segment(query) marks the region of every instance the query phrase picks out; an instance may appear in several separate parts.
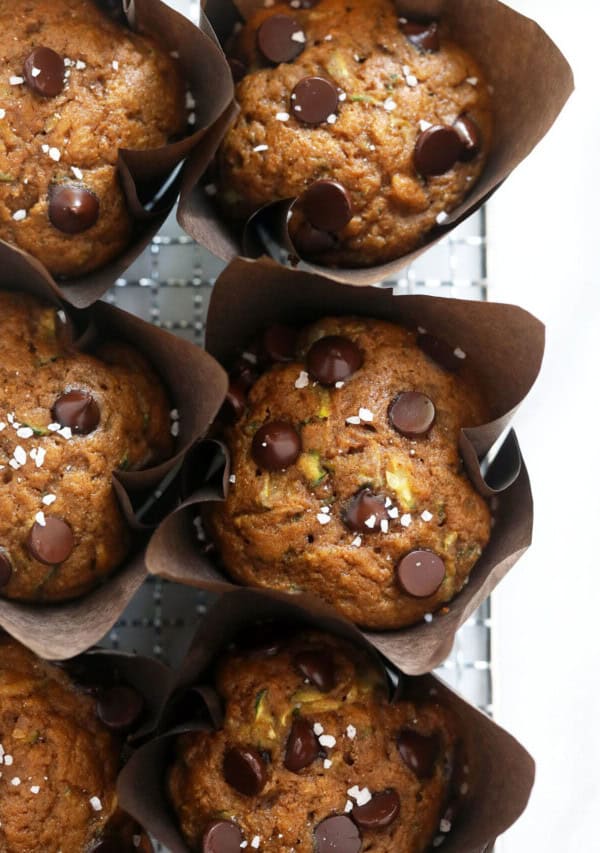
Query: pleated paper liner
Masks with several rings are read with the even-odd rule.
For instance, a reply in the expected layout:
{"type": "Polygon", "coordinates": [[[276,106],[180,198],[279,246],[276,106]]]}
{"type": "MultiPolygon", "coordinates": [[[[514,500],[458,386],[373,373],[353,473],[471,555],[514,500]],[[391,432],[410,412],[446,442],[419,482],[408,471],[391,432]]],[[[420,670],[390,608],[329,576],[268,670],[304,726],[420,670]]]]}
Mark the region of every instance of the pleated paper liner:
{"type": "MultiPolygon", "coordinates": [[[[179,140],[152,150],[120,150],[118,160],[118,168],[127,203],[135,223],[132,242],[122,254],[102,268],[82,276],[55,279],[40,261],[22,251],[23,259],[37,275],[44,276],[50,289],[60,298],[79,308],[87,307],[102,296],[144,250],[158,230],[175,204],[181,185],[181,174],[172,174],[196,148],[202,153],[215,147],[214,129],[231,106],[233,95],[233,84],[228,64],[209,23],[203,15],[200,28],[160,0],[123,0],[122,22],[135,31],[152,36],[171,52],[176,52],[183,76],[189,91],[195,102],[193,130],[179,140]]],[[[114,13],[116,3],[109,0],[97,0],[100,6],[114,13]]],[[[8,244],[0,240],[0,259],[4,259],[8,244]]]]}
{"type": "MultiPolygon", "coordinates": [[[[439,19],[452,38],[471,53],[481,65],[492,87],[495,129],[491,151],[481,176],[466,199],[450,213],[444,224],[427,235],[422,246],[392,262],[361,269],[338,268],[319,266],[304,258],[307,268],[333,280],[355,285],[369,285],[393,277],[483,205],[509,175],[528,155],[552,126],[573,89],[573,77],[570,67],[557,47],[535,22],[495,0],[403,0],[397,3],[399,13],[409,17],[439,19]]],[[[224,218],[215,199],[207,196],[200,180],[210,160],[199,147],[186,164],[185,186],[178,212],[179,223],[199,243],[227,262],[238,255],[254,257],[270,252],[272,241],[296,258],[298,251],[293,246],[287,227],[288,212],[297,199],[283,199],[262,209],[244,229],[238,229],[224,218]],[[267,243],[261,238],[261,228],[268,233],[267,243]]],[[[236,21],[264,7],[264,0],[206,0],[206,12],[224,46],[228,41],[236,21]]],[[[230,119],[234,121],[236,113],[233,108],[230,119]]]]}
{"type": "MultiPolygon", "coordinates": [[[[134,533],[135,546],[127,560],[100,587],[78,599],[62,603],[45,604],[23,604],[0,597],[0,626],[39,655],[50,659],[72,657],[93,645],[110,629],[145,578],[144,549],[152,527],[175,505],[175,493],[165,485],[175,475],[189,448],[204,436],[222,404],[227,388],[227,378],[221,367],[201,348],[104,303],[99,303],[84,311],[70,309],[62,303],[42,272],[36,273],[20,251],[6,251],[0,277],[0,289],[26,291],[65,311],[78,331],[75,346],[93,350],[94,341],[117,339],[129,344],[146,356],[163,381],[171,404],[179,412],[179,433],[172,458],[146,470],[113,472],[113,483],[126,518],[134,533]],[[166,495],[157,500],[157,494],[164,490],[166,495]],[[142,515],[148,505],[151,511],[142,515]]],[[[85,440],[74,436],[73,442],[85,440]]]]}
{"type": "MultiPolygon", "coordinates": [[[[180,732],[218,727],[219,721],[211,711],[214,689],[210,679],[211,665],[237,635],[262,622],[277,621],[288,630],[308,628],[321,630],[340,637],[372,655],[373,651],[364,637],[348,623],[337,619],[317,604],[311,607],[304,602],[272,592],[239,589],[223,595],[217,600],[200,626],[187,655],[175,676],[173,693],[159,724],[159,736],[137,750],[119,777],[118,792],[120,805],[172,853],[191,853],[180,833],[166,794],[167,770],[172,759],[174,740],[180,732]],[[186,719],[181,717],[181,709],[189,706],[185,701],[186,690],[193,687],[198,708],[200,696],[206,695],[204,715],[186,719]]],[[[527,752],[514,738],[433,676],[410,677],[392,667],[392,679],[398,682],[398,689],[390,688],[390,697],[428,697],[451,709],[458,721],[460,737],[465,744],[469,767],[469,791],[443,845],[446,853],[481,853],[517,820],[527,805],[535,774],[534,762],[527,752]]],[[[382,661],[374,657],[374,664],[382,667],[382,661]]]]}
{"type": "MultiPolygon", "coordinates": [[[[430,621],[398,630],[366,633],[375,646],[404,671],[415,675],[432,670],[448,655],[456,632],[495,587],[531,543],[533,505],[528,476],[515,435],[509,431],[489,471],[484,476],[480,463],[506,432],[513,415],[533,385],[540,368],[544,349],[544,326],[530,314],[516,306],[424,296],[394,296],[390,290],[354,288],[328,281],[311,273],[284,269],[271,261],[234,260],[215,284],[208,315],[206,347],[227,368],[257,334],[276,323],[298,326],[332,315],[358,315],[383,319],[413,328],[424,327],[429,333],[464,351],[478,377],[495,419],[481,426],[462,430],[459,446],[469,475],[476,489],[495,503],[495,521],[488,544],[462,591],[430,621]]],[[[181,505],[159,526],[148,547],[146,558],[150,573],[206,590],[221,590],[236,584],[221,569],[215,552],[201,548],[193,522],[207,501],[222,500],[226,494],[229,476],[227,452],[218,441],[198,446],[188,457],[184,479],[187,484],[181,505]]]]}

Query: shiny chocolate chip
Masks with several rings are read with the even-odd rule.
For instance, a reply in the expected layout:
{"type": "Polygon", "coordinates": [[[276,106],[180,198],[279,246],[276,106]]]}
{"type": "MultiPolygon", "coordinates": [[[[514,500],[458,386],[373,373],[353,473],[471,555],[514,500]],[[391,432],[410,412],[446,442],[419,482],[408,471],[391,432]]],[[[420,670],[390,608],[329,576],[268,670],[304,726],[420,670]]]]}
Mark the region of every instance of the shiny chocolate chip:
{"type": "Polygon", "coordinates": [[[417,344],[422,351],[430,358],[443,368],[449,371],[454,372],[458,370],[461,364],[461,360],[454,354],[454,350],[444,341],[429,334],[420,334],[417,338],[417,344]]]}
{"type": "Polygon", "coordinates": [[[72,529],[68,523],[61,518],[53,516],[46,516],[43,525],[36,521],[31,528],[27,542],[28,549],[32,557],[42,563],[49,565],[57,565],[65,561],[73,551],[74,545],[74,537],[72,529]]]}
{"type": "Polygon", "coordinates": [[[65,74],[65,68],[63,58],[56,52],[50,48],[43,46],[38,46],[32,50],[25,60],[23,68],[23,74],[29,88],[37,94],[46,97],[54,97],[60,94],[64,88],[65,74]]]}
{"type": "Polygon", "coordinates": [[[292,425],[283,421],[273,421],[265,423],[255,434],[252,444],[252,455],[255,462],[261,468],[268,471],[277,471],[285,469],[296,461],[301,451],[301,439],[292,425]]]}
{"type": "Polygon", "coordinates": [[[479,128],[473,120],[467,115],[461,115],[454,124],[454,128],[462,142],[463,148],[460,157],[460,161],[467,162],[475,158],[481,149],[481,141],[479,128]]]}
{"type": "Polygon", "coordinates": [[[94,226],[99,216],[99,201],[95,194],[84,187],[75,185],[54,185],[49,191],[48,215],[53,226],[63,233],[74,235],[84,232],[94,226]]]}
{"type": "Polygon", "coordinates": [[[301,195],[298,202],[306,218],[314,228],[329,232],[336,232],[342,230],[352,218],[353,212],[351,199],[349,193],[343,185],[336,181],[330,180],[319,180],[310,185],[306,191],[301,195]]]}
{"type": "Polygon", "coordinates": [[[406,555],[397,565],[396,569],[398,581],[402,589],[409,595],[416,598],[426,598],[437,592],[444,580],[446,571],[444,561],[434,552],[426,550],[414,550],[406,555]]]}
{"type": "Polygon", "coordinates": [[[295,248],[300,255],[311,256],[334,250],[339,246],[339,241],[335,235],[328,232],[319,230],[313,227],[309,222],[305,220],[299,226],[292,236],[293,243],[295,248]]]}
{"type": "Polygon", "coordinates": [[[294,660],[294,664],[301,674],[322,692],[329,692],[334,688],[336,681],[334,660],[328,651],[321,650],[317,651],[306,650],[295,655],[294,660]]]}
{"type": "Polygon", "coordinates": [[[261,754],[255,749],[251,747],[238,747],[229,748],[224,755],[223,766],[223,772],[225,780],[230,786],[240,793],[247,796],[257,796],[263,789],[267,780],[267,766],[261,754]]]}
{"type": "Polygon", "coordinates": [[[431,52],[438,52],[440,48],[439,28],[438,23],[434,21],[426,24],[413,21],[408,21],[405,23],[401,23],[401,29],[408,40],[416,47],[421,50],[431,52]]]}
{"type": "Polygon", "coordinates": [[[336,115],[338,108],[338,92],[334,84],[326,78],[315,76],[309,76],[300,80],[293,90],[291,97],[291,112],[297,119],[309,124],[314,125],[326,122],[329,117],[336,115]]]}
{"type": "Polygon", "coordinates": [[[388,415],[392,427],[401,434],[410,438],[415,438],[425,435],[431,428],[434,422],[436,413],[435,406],[429,397],[419,392],[401,392],[393,401],[389,408],[388,415]]]}
{"type": "Polygon", "coordinates": [[[98,696],[96,709],[98,717],[107,727],[117,731],[124,731],[131,728],[141,716],[144,706],[144,701],[140,693],[131,687],[123,685],[103,689],[98,696]]]}
{"type": "Polygon", "coordinates": [[[440,741],[437,735],[429,736],[420,734],[410,729],[405,729],[398,735],[397,745],[400,756],[408,768],[420,779],[432,778],[440,752],[440,741]]]}
{"type": "Polygon", "coordinates": [[[257,41],[259,49],[265,58],[273,63],[278,64],[292,61],[304,50],[306,38],[302,29],[293,17],[283,14],[275,14],[268,18],[262,23],[257,32],[257,41]]]}
{"type": "Polygon", "coordinates": [[[236,83],[243,79],[247,72],[247,68],[245,64],[240,60],[236,58],[232,57],[228,57],[227,59],[233,78],[234,82],[236,83]]]}
{"type": "Polygon", "coordinates": [[[69,427],[73,433],[85,435],[90,433],[96,429],[100,420],[100,412],[99,407],[92,395],[87,391],[75,389],[63,394],[57,399],[52,408],[52,419],[62,427],[69,427]]]}
{"type": "Polygon", "coordinates": [[[10,581],[12,574],[12,565],[8,553],[4,548],[0,547],[0,588],[5,587],[10,581]]]}
{"type": "Polygon", "coordinates": [[[296,717],[293,722],[287,743],[284,761],[284,766],[292,772],[296,773],[313,763],[319,755],[320,747],[312,725],[309,721],[301,717],[296,717]]]}
{"type": "Polygon", "coordinates": [[[363,489],[354,496],[345,507],[343,514],[343,520],[347,527],[356,532],[364,534],[380,531],[381,521],[389,519],[384,498],[376,495],[368,489],[363,489]]]}
{"type": "Polygon", "coordinates": [[[316,853],[359,853],[362,846],[361,837],[358,828],[349,817],[342,815],[336,815],[323,820],[314,830],[315,849],[316,853]]]}
{"type": "Polygon", "coordinates": [[[414,160],[417,171],[424,176],[431,176],[442,175],[452,168],[459,159],[463,151],[463,143],[456,129],[445,125],[434,125],[419,134],[414,151],[414,160]]]}
{"type": "Polygon", "coordinates": [[[246,389],[243,383],[238,380],[230,380],[226,398],[222,408],[222,416],[228,423],[232,423],[240,419],[244,412],[246,407],[246,389]]]}
{"type": "Polygon", "coordinates": [[[308,372],[312,378],[324,385],[330,386],[338,382],[346,380],[362,367],[363,361],[363,354],[356,344],[349,339],[341,336],[326,336],[316,341],[309,349],[306,359],[308,372]]]}
{"type": "Polygon", "coordinates": [[[202,853],[239,853],[243,840],[243,836],[240,828],[230,821],[222,820],[213,820],[205,829],[202,838],[202,853]]]}
{"type": "Polygon", "coordinates": [[[297,332],[290,327],[280,324],[275,324],[267,329],[263,335],[262,346],[266,358],[271,362],[282,363],[293,361],[296,353],[297,332]]]}
{"type": "Polygon", "coordinates": [[[388,827],[396,820],[400,813],[400,800],[396,790],[387,790],[382,792],[374,793],[370,801],[362,806],[355,805],[350,816],[361,829],[370,830],[382,829],[388,827]]]}

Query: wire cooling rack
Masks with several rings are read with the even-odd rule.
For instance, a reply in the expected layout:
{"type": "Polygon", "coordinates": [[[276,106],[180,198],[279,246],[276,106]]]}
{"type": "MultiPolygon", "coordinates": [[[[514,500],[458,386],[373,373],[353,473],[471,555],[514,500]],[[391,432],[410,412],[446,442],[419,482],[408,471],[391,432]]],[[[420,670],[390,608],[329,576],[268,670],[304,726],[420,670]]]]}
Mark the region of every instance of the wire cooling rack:
{"type": "MultiPolygon", "coordinates": [[[[108,293],[108,301],[199,345],[203,343],[206,315],[213,284],[223,267],[222,263],[184,234],[171,215],[150,246],[108,293]]],[[[121,618],[105,638],[104,645],[155,656],[173,664],[179,661],[212,596],[157,579],[149,579],[142,587],[121,618]]],[[[485,211],[479,211],[413,264],[397,280],[382,282],[383,286],[393,288],[398,295],[419,293],[477,300],[487,300],[485,211]]],[[[489,600],[470,618],[457,635],[452,653],[437,673],[470,701],[488,713],[492,714],[491,614],[489,600]]],[[[172,6],[196,21],[199,17],[199,4],[193,0],[167,0],[172,6]]]]}

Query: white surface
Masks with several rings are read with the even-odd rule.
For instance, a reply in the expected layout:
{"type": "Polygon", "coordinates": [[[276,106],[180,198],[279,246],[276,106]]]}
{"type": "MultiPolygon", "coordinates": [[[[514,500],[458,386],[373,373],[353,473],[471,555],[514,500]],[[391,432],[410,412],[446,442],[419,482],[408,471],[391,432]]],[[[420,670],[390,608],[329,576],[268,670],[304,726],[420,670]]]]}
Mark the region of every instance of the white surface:
{"type": "Polygon", "coordinates": [[[510,5],[537,20],[559,45],[573,66],[578,89],[549,135],[501,189],[489,207],[490,263],[490,299],[518,302],[547,323],[547,353],[540,381],[517,417],[517,428],[533,483],[536,511],[534,546],[493,596],[493,628],[496,719],[526,745],[537,760],[537,780],[529,810],[499,843],[500,853],[586,853],[600,850],[600,750],[599,603],[599,501],[600,465],[598,459],[597,394],[600,347],[600,250],[598,209],[600,202],[600,117],[598,93],[598,38],[600,14],[593,0],[577,0],[569,5],[555,0],[511,0],[510,5]]]}

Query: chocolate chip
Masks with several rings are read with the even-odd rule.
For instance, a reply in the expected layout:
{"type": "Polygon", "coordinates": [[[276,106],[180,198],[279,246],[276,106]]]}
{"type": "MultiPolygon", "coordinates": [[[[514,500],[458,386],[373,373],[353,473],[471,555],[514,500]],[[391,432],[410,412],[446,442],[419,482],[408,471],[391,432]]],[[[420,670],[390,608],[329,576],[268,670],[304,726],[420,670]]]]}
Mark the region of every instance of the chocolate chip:
{"type": "Polygon", "coordinates": [[[356,532],[364,534],[378,532],[382,521],[389,519],[385,505],[385,499],[372,493],[369,489],[363,489],[356,494],[345,507],[343,514],[343,520],[347,527],[356,532]]]}
{"type": "Polygon", "coordinates": [[[260,51],[267,60],[276,64],[289,62],[295,59],[305,48],[305,35],[301,28],[293,17],[282,14],[275,14],[268,18],[262,23],[257,32],[257,41],[260,51]]]}
{"type": "Polygon", "coordinates": [[[361,829],[372,830],[385,828],[392,824],[400,814],[400,800],[396,790],[387,790],[382,792],[374,793],[370,801],[362,806],[355,805],[351,813],[351,817],[361,829]]]}
{"type": "Polygon", "coordinates": [[[434,552],[426,550],[414,550],[406,555],[397,565],[396,569],[398,581],[403,590],[410,596],[418,598],[426,598],[434,594],[444,581],[446,569],[443,560],[434,552]]]}
{"type": "Polygon", "coordinates": [[[49,201],[48,212],[50,220],[53,226],[62,232],[68,234],[79,234],[94,226],[97,221],[99,213],[99,202],[94,193],[84,187],[73,185],[55,185],[49,189],[49,201]]]}
{"type": "Polygon", "coordinates": [[[327,121],[328,117],[337,113],[339,103],[337,90],[334,84],[322,77],[316,76],[307,76],[299,81],[293,90],[291,97],[291,112],[298,119],[308,124],[316,125],[327,121]]]}
{"type": "Polygon", "coordinates": [[[415,146],[414,157],[415,167],[420,174],[426,176],[442,175],[452,168],[459,159],[463,151],[463,144],[458,132],[452,127],[444,125],[433,125],[419,135],[415,146]]]}
{"type": "Polygon", "coordinates": [[[208,824],[202,836],[202,853],[239,853],[243,838],[240,828],[230,821],[222,820],[215,820],[208,824]]]}
{"type": "Polygon", "coordinates": [[[463,148],[460,158],[461,161],[467,162],[475,158],[479,152],[481,147],[480,132],[478,127],[474,121],[467,115],[461,115],[454,124],[454,128],[462,142],[463,148]]]}
{"type": "Polygon", "coordinates": [[[347,338],[340,336],[326,336],[315,342],[309,349],[306,359],[308,372],[312,378],[327,386],[333,385],[337,382],[346,380],[362,367],[363,361],[363,356],[357,345],[347,338]]]}
{"type": "Polygon", "coordinates": [[[65,70],[63,58],[53,50],[47,47],[40,46],[33,49],[24,62],[23,73],[28,86],[37,94],[46,97],[53,97],[59,95],[64,88],[65,70]]]}
{"type": "Polygon", "coordinates": [[[236,83],[243,79],[247,72],[247,68],[245,64],[240,60],[236,58],[232,57],[228,57],[227,61],[230,67],[234,82],[236,83]]]}
{"type": "Polygon", "coordinates": [[[404,436],[415,438],[426,434],[432,426],[435,419],[436,412],[434,404],[429,397],[419,392],[401,392],[393,401],[389,408],[388,415],[392,427],[404,436]]]}
{"type": "Polygon", "coordinates": [[[398,735],[397,745],[400,756],[408,768],[420,779],[431,778],[440,753],[440,744],[438,735],[429,736],[420,734],[410,729],[405,729],[398,735]]]}
{"type": "Polygon", "coordinates": [[[262,346],[263,351],[267,359],[272,362],[279,362],[283,363],[293,361],[296,353],[297,334],[296,330],[284,325],[276,324],[267,329],[263,335],[262,346]]]}
{"type": "Polygon", "coordinates": [[[330,653],[325,650],[313,651],[308,650],[296,654],[294,658],[294,664],[301,673],[307,679],[322,692],[329,692],[334,688],[336,681],[334,661],[330,653]]]}
{"type": "Polygon", "coordinates": [[[314,829],[315,847],[315,853],[360,853],[362,842],[358,828],[349,817],[342,815],[335,815],[324,820],[314,829]]]}
{"type": "Polygon", "coordinates": [[[319,755],[320,747],[311,723],[302,717],[296,717],[293,722],[287,743],[284,761],[284,766],[289,770],[296,773],[313,763],[319,755]]]}
{"type": "Polygon", "coordinates": [[[257,380],[259,375],[256,367],[247,360],[241,357],[234,364],[231,371],[231,375],[242,384],[245,389],[247,390],[253,386],[257,380]]]}
{"type": "Polygon", "coordinates": [[[238,380],[230,380],[226,398],[221,411],[221,415],[227,423],[232,423],[240,419],[244,412],[246,407],[246,389],[243,383],[238,380]]]}
{"type": "Polygon", "coordinates": [[[401,23],[401,30],[410,42],[416,47],[421,50],[431,52],[438,52],[440,48],[439,27],[437,22],[431,22],[427,24],[411,21],[405,23],[401,23]]]}
{"type": "Polygon", "coordinates": [[[297,432],[289,423],[282,421],[273,421],[265,423],[255,434],[252,444],[252,456],[257,465],[268,471],[276,471],[285,469],[296,461],[301,451],[301,441],[297,432]]]}
{"type": "Polygon", "coordinates": [[[12,574],[12,565],[7,550],[0,547],[0,588],[5,587],[10,581],[12,574]]]}
{"type": "Polygon", "coordinates": [[[458,370],[461,364],[461,360],[454,354],[454,350],[444,341],[429,334],[420,334],[417,338],[417,344],[423,352],[440,366],[449,371],[454,372],[458,370]]]}
{"type": "Polygon", "coordinates": [[[300,225],[295,232],[292,237],[295,248],[299,254],[307,256],[317,255],[321,253],[331,251],[335,249],[339,246],[339,241],[336,236],[328,232],[319,230],[313,227],[309,222],[305,220],[300,225]]]}
{"type": "Polygon", "coordinates": [[[49,565],[57,565],[65,561],[73,551],[74,545],[74,539],[73,532],[69,524],[61,518],[53,516],[46,516],[44,525],[35,522],[31,528],[27,542],[28,549],[32,557],[42,563],[49,565]]]}
{"type": "Polygon", "coordinates": [[[98,717],[107,727],[117,731],[123,731],[132,727],[140,717],[144,707],[144,701],[140,693],[127,685],[108,687],[99,693],[96,708],[98,717]]]}
{"type": "Polygon", "coordinates": [[[91,394],[87,391],[75,389],[63,394],[57,399],[52,408],[52,418],[63,427],[69,427],[73,433],[87,435],[97,428],[100,420],[100,411],[98,405],[91,394]]]}
{"type": "Polygon", "coordinates": [[[319,180],[310,185],[306,191],[301,195],[298,202],[307,219],[314,228],[329,232],[334,232],[342,230],[352,218],[352,202],[348,191],[339,182],[331,180],[319,180]]]}
{"type": "Polygon", "coordinates": [[[247,796],[256,796],[261,792],[267,782],[267,769],[265,761],[259,752],[251,747],[232,747],[225,752],[223,763],[223,770],[225,781],[238,792],[247,796]]]}

